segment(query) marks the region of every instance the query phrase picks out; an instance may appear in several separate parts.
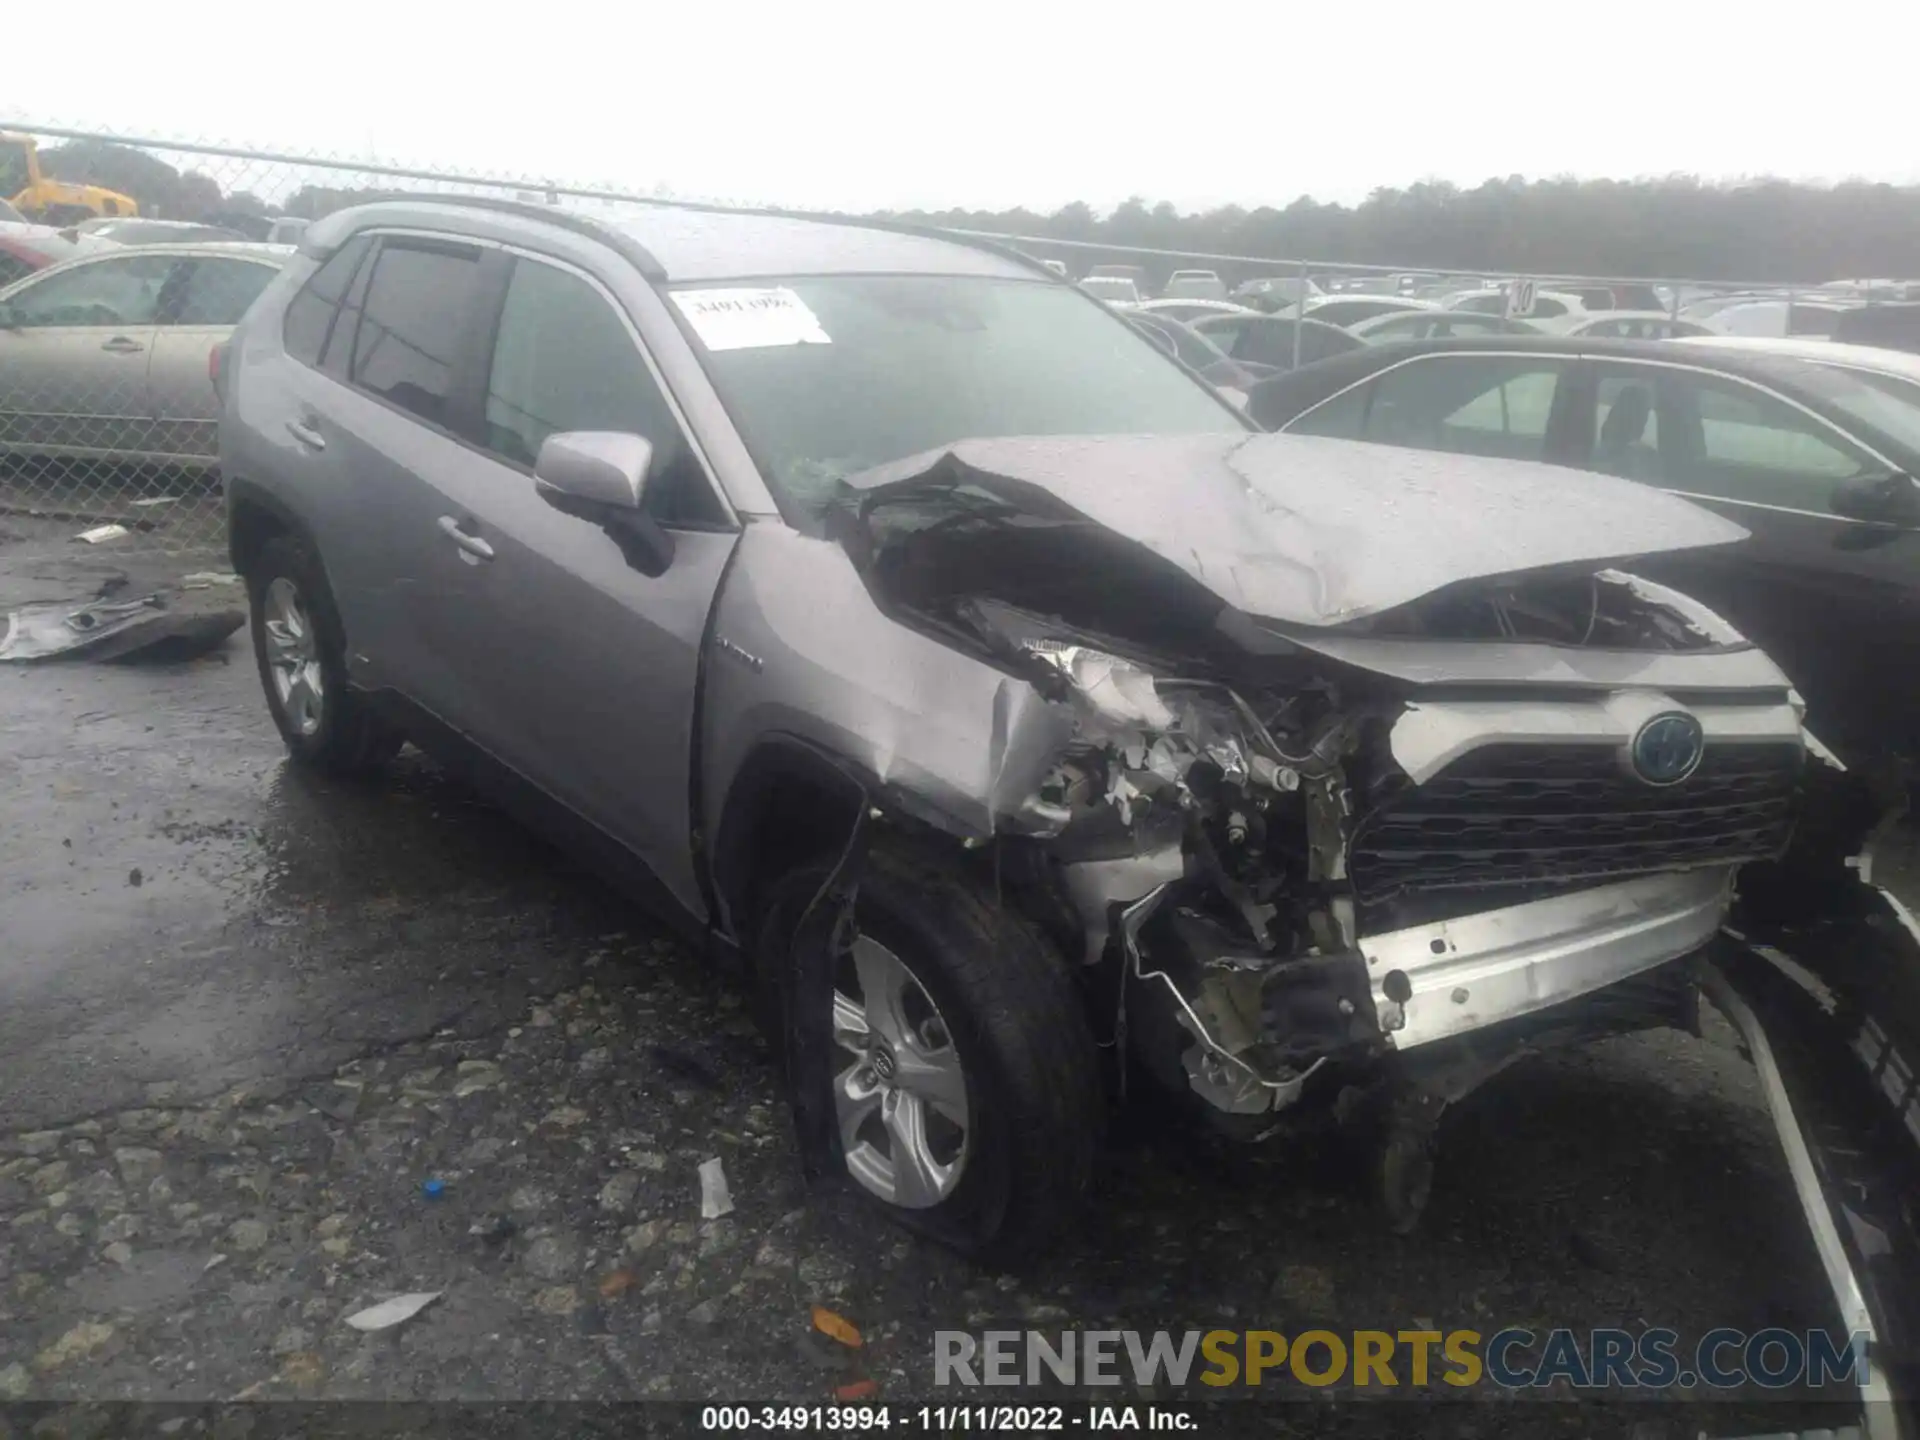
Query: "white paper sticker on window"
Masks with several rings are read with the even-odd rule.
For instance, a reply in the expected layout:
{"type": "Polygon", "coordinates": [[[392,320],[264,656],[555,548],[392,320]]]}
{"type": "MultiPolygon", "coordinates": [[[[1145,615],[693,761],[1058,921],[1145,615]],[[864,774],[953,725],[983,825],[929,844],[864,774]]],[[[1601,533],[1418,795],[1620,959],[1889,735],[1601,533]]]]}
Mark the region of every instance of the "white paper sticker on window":
{"type": "Polygon", "coordinates": [[[793,291],[784,287],[766,288],[729,288],[671,292],[673,299],[706,347],[713,351],[830,343],[830,339],[813,313],[793,291]]]}

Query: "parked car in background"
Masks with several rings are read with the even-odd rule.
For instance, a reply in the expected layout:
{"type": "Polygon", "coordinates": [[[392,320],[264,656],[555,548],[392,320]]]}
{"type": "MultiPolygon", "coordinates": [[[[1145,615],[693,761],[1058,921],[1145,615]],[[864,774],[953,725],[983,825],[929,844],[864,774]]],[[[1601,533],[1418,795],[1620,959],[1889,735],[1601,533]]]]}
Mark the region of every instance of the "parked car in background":
{"type": "Polygon", "coordinates": [[[1264,313],[1251,307],[1223,300],[1161,298],[1141,302],[1138,308],[1145,312],[1163,315],[1188,323],[1210,315],[1223,314],[1249,314],[1264,313]]]}
{"type": "Polygon", "coordinates": [[[1807,359],[1706,340],[1640,341],[1513,337],[1378,347],[1258,383],[1248,412],[1267,429],[1442,451],[1544,461],[1626,478],[1679,494],[1735,521],[1749,533],[1740,544],[1647,562],[1643,574],[1686,590],[1729,618],[1781,663],[1808,700],[1811,729],[1851,763],[1884,769],[1889,756],[1920,757],[1920,488],[1920,406],[1907,382],[1889,383],[1807,359]]]}
{"type": "Polygon", "coordinates": [[[1688,298],[1683,296],[1681,318],[1704,323],[1723,310],[1761,300],[1784,299],[1784,292],[1745,291],[1701,294],[1688,298]]]}
{"type": "Polygon", "coordinates": [[[1531,322],[1535,330],[1549,333],[1597,338],[1664,339],[1714,333],[1707,325],[1673,316],[1659,310],[1641,311],[1615,310],[1596,313],[1576,314],[1531,322]]]}
{"type": "MultiPolygon", "coordinates": [[[[1536,289],[1532,306],[1524,315],[1513,317],[1530,320],[1549,320],[1586,313],[1587,306],[1578,295],[1565,291],[1536,289]]],[[[1453,293],[1442,302],[1446,308],[1476,313],[1505,315],[1508,303],[1508,292],[1505,286],[1453,293]]]]}
{"type": "Polygon", "coordinates": [[[1274,276],[1260,277],[1243,282],[1232,289],[1230,298],[1256,309],[1275,311],[1298,302],[1304,297],[1309,299],[1325,293],[1322,284],[1310,277],[1304,279],[1297,274],[1289,276],[1274,276]]]}
{"type": "Polygon", "coordinates": [[[1130,307],[1141,303],[1142,296],[1134,280],[1126,277],[1090,274],[1079,282],[1080,288],[1092,296],[1117,307],[1130,307]]]}
{"type": "Polygon", "coordinates": [[[80,222],[74,228],[80,233],[126,245],[142,245],[178,243],[246,242],[248,237],[238,231],[214,225],[139,217],[97,217],[80,222]]]}
{"type": "MultiPolygon", "coordinates": [[[[1339,294],[1309,299],[1303,307],[1307,318],[1324,324],[1347,326],[1383,315],[1415,311],[1430,311],[1442,308],[1432,303],[1388,294],[1339,294]]],[[[1283,314],[1292,315],[1300,307],[1289,307],[1283,314]]]]}
{"type": "Polygon", "coordinates": [[[1363,347],[1367,343],[1340,326],[1313,319],[1298,320],[1282,315],[1212,315],[1192,323],[1195,329],[1240,364],[1260,376],[1294,368],[1297,329],[1300,364],[1304,365],[1363,347]]]}
{"type": "Polygon", "coordinates": [[[1837,319],[1830,333],[1834,341],[1852,345],[1876,347],[1908,352],[1920,352],[1920,303],[1878,302],[1846,310],[1837,319]]]}
{"type": "Polygon", "coordinates": [[[1104,263],[1092,266],[1088,272],[1088,278],[1115,278],[1128,280],[1133,284],[1140,298],[1150,298],[1152,291],[1151,281],[1146,268],[1137,265],[1121,263],[1104,263]]]}
{"type": "Polygon", "coordinates": [[[0,292],[0,453],[84,458],[210,468],[215,464],[217,404],[211,369],[212,354],[293,252],[283,247],[229,244],[120,246],[100,242],[101,250],[33,273],[0,292]]]}
{"type": "Polygon", "coordinates": [[[1471,312],[1439,310],[1415,310],[1390,313],[1359,321],[1347,326],[1351,333],[1371,344],[1420,339],[1499,335],[1532,335],[1540,332],[1527,322],[1471,312]]]}
{"type": "Polygon", "coordinates": [[[1201,299],[1223,301],[1228,299],[1227,287],[1216,272],[1211,270],[1183,269],[1172,272],[1161,294],[1161,298],[1178,299],[1201,299]]]}
{"type": "Polygon", "coordinates": [[[1244,404],[1249,386],[1266,371],[1256,372],[1234,360],[1216,343],[1190,325],[1160,312],[1150,312],[1144,305],[1123,312],[1127,322],[1223,392],[1228,392],[1236,405],[1244,404]]]}
{"type": "Polygon", "coordinates": [[[1748,301],[1718,309],[1702,321],[1712,332],[1728,335],[1761,337],[1830,336],[1851,306],[1813,301],[1783,298],[1748,301]]]}
{"type": "MultiPolygon", "coordinates": [[[[278,244],[296,244],[311,223],[306,218],[282,216],[273,219],[266,235],[267,242],[278,244]]],[[[1064,276],[1066,272],[1065,266],[1059,262],[1045,262],[1058,274],[1064,276]]]]}
{"type": "Polygon", "coordinates": [[[120,248],[114,243],[35,223],[0,220],[0,289],[26,276],[76,256],[120,248]]]}
{"type": "Polygon", "coordinates": [[[1259,434],[1133,330],[1009,254],[933,233],[796,217],[651,208],[614,226],[551,209],[433,196],[331,214],[239,329],[225,367],[222,436],[232,566],[245,577],[264,701],[296,764],[330,773],[375,771],[409,736],[432,748],[654,904],[707,955],[749,958],[806,1164],[920,1233],[992,1262],[1043,1253],[1087,1198],[1121,1065],[1218,1136],[1264,1142],[1294,1123],[1378,1128],[1382,1196],[1403,1229],[1418,1219],[1439,1112],[1531,1049],[1696,1015],[1695,974],[1718,945],[1739,868],[1784,849],[1807,771],[1800,721],[1779,668],[1683,599],[1612,579],[1609,565],[1737,535],[1721,517],[1626,482],[1463,456],[1412,468],[1383,448],[1259,434]]]}

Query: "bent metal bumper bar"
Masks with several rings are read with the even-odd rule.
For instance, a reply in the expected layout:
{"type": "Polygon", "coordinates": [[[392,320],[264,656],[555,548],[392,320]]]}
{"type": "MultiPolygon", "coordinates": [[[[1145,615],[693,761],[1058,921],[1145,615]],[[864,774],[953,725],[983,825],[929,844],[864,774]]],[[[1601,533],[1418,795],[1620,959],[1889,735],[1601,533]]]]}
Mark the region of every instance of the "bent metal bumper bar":
{"type": "Polygon", "coordinates": [[[1464,917],[1428,923],[1360,939],[1377,1012],[1392,1044],[1403,1050],[1527,1014],[1600,989],[1687,954],[1706,944],[1721,927],[1735,867],[1713,866],[1634,879],[1464,917]]]}

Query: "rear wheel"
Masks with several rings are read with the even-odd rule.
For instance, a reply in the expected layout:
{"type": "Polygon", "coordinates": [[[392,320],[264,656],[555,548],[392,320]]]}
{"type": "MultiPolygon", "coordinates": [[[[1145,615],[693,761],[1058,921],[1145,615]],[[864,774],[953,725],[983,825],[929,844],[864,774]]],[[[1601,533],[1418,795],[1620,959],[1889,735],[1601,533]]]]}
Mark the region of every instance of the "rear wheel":
{"type": "Polygon", "coordinates": [[[365,696],[348,685],[342,632],[322,570],[306,546],[291,536],[278,536],[263,545],[247,573],[254,652],[269,710],[293,758],[322,772],[345,775],[375,771],[398,751],[404,738],[374,714],[365,696]]]}
{"type": "Polygon", "coordinates": [[[821,1161],[896,1222],[990,1264],[1016,1265],[1041,1253],[1085,1198],[1104,1125],[1105,1105],[1096,1051],[1080,999],[1063,960],[1026,920],[1002,906],[946,858],[882,839],[868,856],[849,910],[820,895],[833,867],[826,863],[803,866],[776,883],[767,899],[755,958],[764,978],[777,976],[780,1022],[801,1128],[821,1161]]]}

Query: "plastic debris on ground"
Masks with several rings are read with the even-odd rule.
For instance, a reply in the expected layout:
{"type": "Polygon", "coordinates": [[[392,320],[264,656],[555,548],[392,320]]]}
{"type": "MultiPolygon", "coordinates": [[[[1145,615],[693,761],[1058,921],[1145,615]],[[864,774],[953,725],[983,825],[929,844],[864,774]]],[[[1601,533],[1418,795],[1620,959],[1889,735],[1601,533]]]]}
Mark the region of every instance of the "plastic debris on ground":
{"type": "Polygon", "coordinates": [[[132,600],[77,605],[67,602],[23,606],[8,615],[4,637],[0,637],[0,661],[33,661],[62,657],[96,659],[186,659],[215,649],[245,624],[244,611],[228,610],[199,614],[170,612],[163,596],[152,594],[132,600]]]}
{"type": "Polygon", "coordinates": [[[94,527],[79,534],[74,539],[90,544],[97,544],[126,536],[132,533],[127,526],[116,523],[94,527]]]}
{"type": "Polygon", "coordinates": [[[439,1199],[445,1192],[445,1182],[437,1178],[428,1178],[421,1183],[421,1192],[425,1198],[431,1200],[439,1199]]]}
{"type": "Polygon", "coordinates": [[[443,1292],[416,1292],[398,1296],[347,1316],[345,1322],[348,1326],[363,1331],[376,1331],[391,1328],[410,1319],[438,1299],[443,1292]]]}
{"type": "Polygon", "coordinates": [[[734,1208],[722,1162],[719,1157],[712,1157],[701,1163],[699,1170],[702,1218],[711,1220],[731,1213],[734,1208]]]}
{"type": "Polygon", "coordinates": [[[240,584],[240,578],[237,574],[218,572],[195,572],[183,576],[179,582],[182,589],[191,590],[240,584]]]}
{"type": "Polygon", "coordinates": [[[839,1314],[822,1306],[814,1305],[811,1310],[811,1322],[814,1328],[843,1345],[852,1348],[863,1346],[863,1338],[858,1328],[839,1314]]]}

